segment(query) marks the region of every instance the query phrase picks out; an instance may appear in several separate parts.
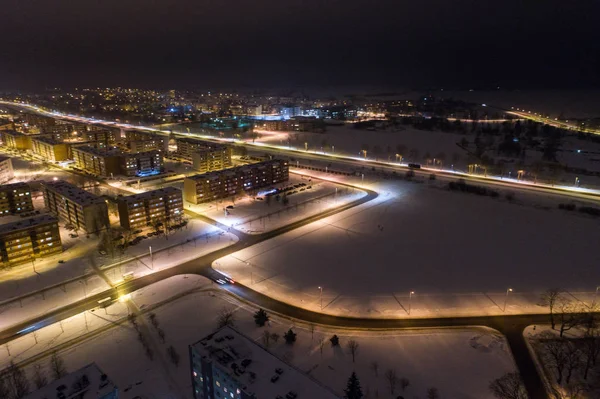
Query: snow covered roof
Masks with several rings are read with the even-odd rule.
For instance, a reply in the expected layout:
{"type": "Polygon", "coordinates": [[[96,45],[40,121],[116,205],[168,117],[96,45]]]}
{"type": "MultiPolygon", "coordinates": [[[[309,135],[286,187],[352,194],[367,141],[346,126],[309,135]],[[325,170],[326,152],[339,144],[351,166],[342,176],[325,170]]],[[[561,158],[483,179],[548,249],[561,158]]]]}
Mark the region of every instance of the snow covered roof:
{"type": "Polygon", "coordinates": [[[94,362],[84,367],[63,377],[28,395],[24,399],[66,399],[83,398],[87,399],[110,398],[117,398],[116,394],[118,390],[117,386],[109,379],[94,362]]]}
{"type": "Polygon", "coordinates": [[[328,388],[300,370],[288,364],[267,350],[252,339],[230,327],[224,327],[191,346],[204,359],[210,361],[237,382],[249,396],[253,395],[257,398],[275,398],[279,395],[284,397],[291,391],[297,392],[298,399],[310,398],[329,399],[340,398],[328,388]],[[272,383],[273,376],[279,377],[272,383]]]}

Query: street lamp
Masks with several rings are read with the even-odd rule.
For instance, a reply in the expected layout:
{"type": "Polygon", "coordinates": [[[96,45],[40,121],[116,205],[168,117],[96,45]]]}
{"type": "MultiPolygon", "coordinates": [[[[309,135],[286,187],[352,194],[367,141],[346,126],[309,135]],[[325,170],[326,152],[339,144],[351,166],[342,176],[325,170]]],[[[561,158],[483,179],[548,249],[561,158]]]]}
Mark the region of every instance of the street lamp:
{"type": "Polygon", "coordinates": [[[151,260],[151,267],[153,271],[153,257],[152,248],[153,247],[149,246],[149,252],[151,260]]]}
{"type": "Polygon", "coordinates": [[[595,291],[593,304],[595,304],[597,298],[598,292],[600,288],[600,286],[597,286],[595,291]]]}
{"type": "MultiPolygon", "coordinates": [[[[79,283],[81,283],[83,287],[84,295],[84,299],[87,299],[86,285],[86,281],[85,280],[83,281],[79,280],[79,283]]],[[[86,330],[89,330],[87,321],[87,317],[86,310],[84,310],[84,317],[86,328],[86,330]]]]}
{"type": "Polygon", "coordinates": [[[512,288],[508,288],[506,292],[506,294],[505,299],[503,312],[505,312],[506,309],[508,296],[509,292],[512,292],[513,290],[512,288]]]}
{"type": "Polygon", "coordinates": [[[409,296],[409,306],[408,313],[410,316],[411,310],[411,305],[412,299],[412,295],[416,294],[415,293],[414,291],[410,291],[409,296]]]}
{"type": "Polygon", "coordinates": [[[323,289],[320,285],[318,288],[320,291],[320,306],[322,312],[323,308],[322,297],[323,289]]]}

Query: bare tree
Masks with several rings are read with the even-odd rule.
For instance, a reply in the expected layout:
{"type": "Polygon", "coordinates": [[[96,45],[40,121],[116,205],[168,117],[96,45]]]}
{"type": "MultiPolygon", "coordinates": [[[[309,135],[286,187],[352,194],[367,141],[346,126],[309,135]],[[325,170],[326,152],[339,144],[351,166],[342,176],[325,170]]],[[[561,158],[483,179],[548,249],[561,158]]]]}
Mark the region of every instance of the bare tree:
{"type": "Polygon", "coordinates": [[[319,340],[319,344],[321,359],[322,357],[323,351],[325,339],[324,337],[320,337],[319,340]]]}
{"type": "Polygon", "coordinates": [[[266,347],[264,348],[269,348],[271,340],[271,334],[269,331],[265,330],[266,331],[263,331],[262,339],[263,345],[266,347]]]}
{"type": "Polygon", "coordinates": [[[567,385],[569,384],[573,373],[581,364],[581,357],[582,355],[579,349],[574,342],[568,340],[563,343],[564,347],[565,355],[565,366],[567,373],[566,379],[565,381],[567,385]]]}
{"type": "Polygon", "coordinates": [[[584,337],[581,341],[581,350],[585,366],[584,367],[583,379],[587,380],[588,374],[591,367],[596,365],[597,358],[600,354],[600,338],[597,332],[586,333],[584,337]]]}
{"type": "Polygon", "coordinates": [[[560,337],[563,337],[564,332],[568,331],[582,324],[583,319],[579,306],[574,303],[570,300],[561,295],[557,302],[557,307],[559,311],[560,331],[560,337]]]}
{"type": "Polygon", "coordinates": [[[395,369],[388,369],[385,373],[385,377],[388,382],[390,389],[391,394],[394,394],[398,380],[395,369]]]}
{"type": "Polygon", "coordinates": [[[440,397],[440,395],[438,389],[434,387],[432,387],[427,390],[427,399],[439,399],[440,397]]]}
{"type": "Polygon", "coordinates": [[[556,288],[552,288],[554,289],[549,289],[542,294],[541,299],[541,306],[548,306],[550,314],[550,318],[552,329],[555,329],[554,310],[559,299],[561,294],[561,290],[556,288]]]}
{"type": "Polygon", "coordinates": [[[403,376],[400,380],[400,385],[403,392],[407,389],[406,388],[410,385],[410,380],[408,378],[404,377],[403,376]]]}
{"type": "Polygon", "coordinates": [[[217,322],[218,328],[221,328],[227,326],[233,326],[235,322],[235,318],[234,309],[229,308],[227,307],[223,307],[219,312],[217,322]]]}
{"type": "Polygon", "coordinates": [[[9,382],[5,379],[3,375],[0,375],[0,398],[9,398],[10,396],[10,391],[9,382]]]}
{"type": "Polygon", "coordinates": [[[352,356],[353,364],[355,361],[355,357],[358,351],[359,345],[357,341],[353,340],[349,340],[346,345],[348,350],[352,356]]]}
{"type": "Polygon", "coordinates": [[[35,385],[37,389],[39,389],[43,387],[48,384],[47,378],[41,366],[42,365],[37,365],[34,367],[34,371],[33,380],[35,385]]]}
{"type": "Polygon", "coordinates": [[[7,371],[8,379],[12,385],[13,397],[15,399],[20,399],[25,397],[29,392],[29,382],[26,375],[24,371],[17,366],[11,361],[7,371]]]}
{"type": "Polygon", "coordinates": [[[311,344],[312,344],[314,336],[315,329],[315,325],[313,324],[309,324],[309,330],[311,333],[311,344]]]}
{"type": "Polygon", "coordinates": [[[280,337],[280,335],[276,333],[271,333],[271,340],[275,343],[277,343],[280,337]]]}
{"type": "Polygon", "coordinates": [[[64,377],[67,373],[67,372],[63,359],[56,353],[58,352],[53,352],[53,353],[50,360],[50,368],[52,372],[52,376],[55,380],[64,377]]]}
{"type": "Polygon", "coordinates": [[[585,384],[581,383],[573,383],[559,388],[551,387],[552,394],[554,399],[585,399],[589,397],[587,394],[589,391],[589,386],[585,384]]]}
{"type": "Polygon", "coordinates": [[[559,385],[562,383],[564,369],[567,361],[562,339],[557,339],[551,332],[545,332],[540,335],[540,342],[543,346],[544,352],[544,357],[548,366],[554,369],[557,375],[556,380],[559,385]]]}
{"type": "Polygon", "coordinates": [[[170,359],[175,366],[178,367],[180,361],[180,357],[175,348],[172,345],[168,347],[167,352],[169,356],[170,359]]]}
{"type": "Polygon", "coordinates": [[[370,363],[370,367],[371,369],[374,373],[375,377],[379,377],[378,376],[379,365],[377,361],[373,361],[370,363]]]}
{"type": "Polygon", "coordinates": [[[520,376],[516,371],[511,373],[506,373],[501,377],[492,381],[489,386],[491,392],[497,399],[527,399],[528,397],[526,390],[520,376]]]}

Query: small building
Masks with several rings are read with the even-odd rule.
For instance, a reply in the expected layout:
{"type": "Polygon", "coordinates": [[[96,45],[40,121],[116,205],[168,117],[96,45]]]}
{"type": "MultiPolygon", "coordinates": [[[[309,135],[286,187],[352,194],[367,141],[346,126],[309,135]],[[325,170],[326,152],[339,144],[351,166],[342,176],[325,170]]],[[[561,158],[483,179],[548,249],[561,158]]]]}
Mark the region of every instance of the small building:
{"type": "Polygon", "coordinates": [[[109,227],[108,209],[106,201],[100,197],[94,195],[78,187],[64,181],[57,181],[55,182],[43,182],[42,187],[46,209],[53,214],[66,224],[72,226],[77,230],[82,230],[89,234],[98,232],[109,227]]]}
{"type": "Polygon", "coordinates": [[[0,156],[0,184],[4,184],[13,179],[14,177],[14,171],[11,158],[7,157],[4,157],[0,156]]]}
{"type": "Polygon", "coordinates": [[[174,187],[167,187],[155,190],[118,198],[118,207],[121,227],[129,230],[141,228],[151,225],[156,222],[160,222],[167,226],[180,222],[183,215],[183,200],[181,190],[174,187]]]}
{"type": "Polygon", "coordinates": [[[21,220],[11,223],[0,225],[0,257],[3,265],[15,265],[31,261],[37,258],[41,258],[62,252],[62,247],[57,218],[50,215],[43,215],[32,218],[21,220]]]}
{"type": "Polygon", "coordinates": [[[27,183],[21,182],[2,185],[0,187],[0,216],[19,214],[31,212],[34,208],[32,201],[31,187],[27,183]]]}
{"type": "Polygon", "coordinates": [[[193,395],[194,399],[269,399],[281,398],[340,399],[337,395],[328,388],[307,374],[287,363],[273,354],[250,338],[231,327],[225,327],[189,346],[193,395]]]}
{"type": "Polygon", "coordinates": [[[275,159],[257,163],[231,168],[220,171],[211,172],[184,178],[184,199],[189,202],[196,204],[235,195],[245,191],[249,192],[278,183],[289,180],[289,169],[287,161],[275,159]]]}
{"type": "Polygon", "coordinates": [[[63,161],[69,158],[69,149],[68,144],[64,143],[48,137],[34,137],[31,138],[31,146],[32,152],[48,161],[55,162],[63,161]]]}
{"type": "Polygon", "coordinates": [[[118,387],[102,371],[94,362],[61,378],[56,380],[26,396],[25,399],[118,399],[118,387]]]}

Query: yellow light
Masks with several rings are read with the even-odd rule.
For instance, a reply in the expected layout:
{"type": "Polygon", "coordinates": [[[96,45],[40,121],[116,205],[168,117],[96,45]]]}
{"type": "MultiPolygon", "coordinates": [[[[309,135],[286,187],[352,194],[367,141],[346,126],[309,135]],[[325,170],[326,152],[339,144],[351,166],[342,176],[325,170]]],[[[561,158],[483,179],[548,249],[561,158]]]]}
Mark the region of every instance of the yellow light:
{"type": "Polygon", "coordinates": [[[123,303],[131,299],[131,294],[126,294],[119,297],[119,302],[122,302],[123,303]]]}

